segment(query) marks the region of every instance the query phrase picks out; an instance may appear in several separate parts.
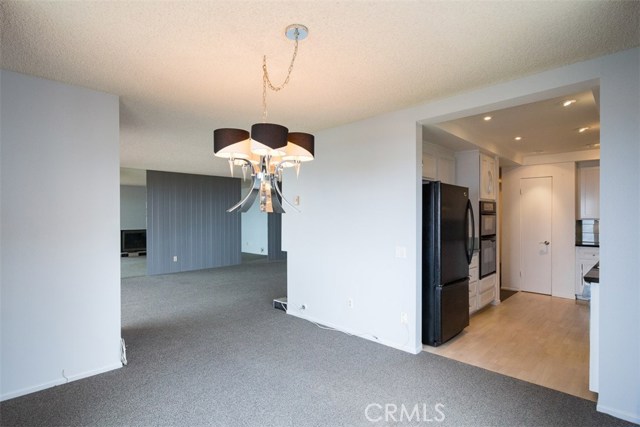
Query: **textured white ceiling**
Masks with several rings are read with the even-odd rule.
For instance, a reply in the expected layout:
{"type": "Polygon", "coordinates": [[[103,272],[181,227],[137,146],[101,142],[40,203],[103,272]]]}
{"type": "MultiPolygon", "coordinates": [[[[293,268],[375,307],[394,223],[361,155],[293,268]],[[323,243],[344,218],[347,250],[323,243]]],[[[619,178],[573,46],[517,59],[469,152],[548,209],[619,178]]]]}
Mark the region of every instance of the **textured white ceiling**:
{"type": "Polygon", "coordinates": [[[300,43],[300,51],[289,87],[277,94],[269,93],[269,120],[287,126],[292,130],[312,132],[502,81],[640,45],[640,2],[570,1],[545,2],[531,1],[271,1],[17,2],[0,2],[2,17],[2,68],[105,91],[121,96],[121,163],[123,167],[227,175],[226,163],[211,156],[212,130],[218,127],[247,127],[261,119],[261,55],[267,55],[273,80],[283,79],[294,46],[284,35],[284,28],[293,22],[308,25],[310,36],[300,43]]]}

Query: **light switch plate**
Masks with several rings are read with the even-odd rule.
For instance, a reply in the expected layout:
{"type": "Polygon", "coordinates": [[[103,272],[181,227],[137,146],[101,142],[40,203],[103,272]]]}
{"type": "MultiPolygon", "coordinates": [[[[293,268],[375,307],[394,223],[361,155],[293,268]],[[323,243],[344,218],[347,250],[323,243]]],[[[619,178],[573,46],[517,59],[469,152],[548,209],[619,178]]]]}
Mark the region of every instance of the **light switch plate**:
{"type": "Polygon", "coordinates": [[[400,246],[396,246],[396,249],[395,254],[396,258],[406,258],[407,256],[407,252],[406,247],[400,246]]]}

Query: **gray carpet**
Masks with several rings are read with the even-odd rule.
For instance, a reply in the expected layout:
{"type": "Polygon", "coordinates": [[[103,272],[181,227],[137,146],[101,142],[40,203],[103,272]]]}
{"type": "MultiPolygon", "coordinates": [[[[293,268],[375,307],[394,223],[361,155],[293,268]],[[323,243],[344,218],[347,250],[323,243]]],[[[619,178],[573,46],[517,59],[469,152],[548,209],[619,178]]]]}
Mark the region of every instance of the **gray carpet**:
{"type": "MultiPolygon", "coordinates": [[[[595,403],[430,354],[412,355],[355,337],[323,329],[271,307],[272,298],[286,295],[286,263],[258,263],[220,269],[122,280],[123,337],[127,340],[129,365],[121,369],[0,403],[1,425],[55,426],[59,425],[212,426],[360,426],[383,425],[511,426],[588,426],[627,425],[619,420],[596,412],[595,403]],[[441,422],[409,421],[371,423],[364,415],[368,404],[405,406],[411,412],[417,404],[423,417],[434,419],[442,416],[434,409],[437,403],[445,419],[441,422]]],[[[376,405],[368,414],[374,420],[384,414],[376,405]]]]}
{"type": "Polygon", "coordinates": [[[267,255],[262,255],[243,252],[241,254],[242,259],[242,263],[262,262],[266,262],[269,260],[268,259],[267,255]]]}
{"type": "Polygon", "coordinates": [[[128,278],[146,276],[147,274],[147,259],[145,254],[141,256],[137,256],[121,257],[121,278],[128,278]]]}
{"type": "MultiPolygon", "coordinates": [[[[129,278],[145,276],[147,275],[147,258],[145,254],[140,256],[135,256],[121,257],[121,278],[129,278]]],[[[241,253],[242,263],[267,262],[267,255],[262,255],[247,253],[241,253]]]]}

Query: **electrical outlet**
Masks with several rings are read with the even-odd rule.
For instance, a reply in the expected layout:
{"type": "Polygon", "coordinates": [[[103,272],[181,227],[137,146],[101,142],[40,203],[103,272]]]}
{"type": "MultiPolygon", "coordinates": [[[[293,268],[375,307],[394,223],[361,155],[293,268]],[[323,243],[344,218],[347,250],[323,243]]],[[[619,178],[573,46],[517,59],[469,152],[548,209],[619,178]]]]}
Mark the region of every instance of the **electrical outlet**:
{"type": "Polygon", "coordinates": [[[178,257],[177,256],[173,256],[173,262],[177,262],[178,261],[178,257]]]}
{"type": "Polygon", "coordinates": [[[407,251],[406,247],[400,246],[396,246],[396,250],[395,252],[396,258],[406,258],[407,256],[407,251]]]}
{"type": "Polygon", "coordinates": [[[401,312],[400,319],[400,323],[405,325],[408,324],[408,314],[404,312],[401,312]]]}
{"type": "Polygon", "coordinates": [[[352,298],[348,298],[347,304],[349,308],[353,308],[354,306],[354,302],[352,298]]]}

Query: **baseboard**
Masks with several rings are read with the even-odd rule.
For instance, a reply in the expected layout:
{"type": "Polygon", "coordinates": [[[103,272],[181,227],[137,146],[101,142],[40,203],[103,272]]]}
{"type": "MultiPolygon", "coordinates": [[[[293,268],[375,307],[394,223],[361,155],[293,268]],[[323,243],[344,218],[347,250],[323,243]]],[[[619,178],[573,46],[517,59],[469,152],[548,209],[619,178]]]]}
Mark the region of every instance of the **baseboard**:
{"type": "Polygon", "coordinates": [[[518,288],[506,287],[504,286],[499,289],[503,290],[516,291],[516,292],[521,290],[518,288]]]}
{"type": "Polygon", "coordinates": [[[412,347],[410,343],[401,344],[378,337],[374,334],[368,332],[356,331],[329,323],[323,320],[316,319],[310,316],[307,316],[300,312],[296,312],[296,310],[288,309],[287,314],[334,329],[339,333],[344,333],[375,342],[395,349],[413,354],[419,354],[422,350],[422,346],[421,344],[415,348],[412,347]]]}
{"type": "Polygon", "coordinates": [[[640,424],[640,414],[621,411],[598,404],[597,404],[596,408],[598,412],[601,412],[615,417],[623,420],[637,424],[640,424]]]}
{"type": "Polygon", "coordinates": [[[571,300],[575,300],[576,298],[575,294],[553,294],[552,292],[552,296],[558,298],[562,298],[571,300]]]}
{"type": "Polygon", "coordinates": [[[80,373],[74,375],[70,375],[66,378],[61,378],[44,383],[3,394],[0,397],[0,402],[36,392],[53,387],[65,384],[70,382],[89,377],[110,371],[121,368],[123,366],[119,361],[118,363],[93,370],[80,373]]]}

